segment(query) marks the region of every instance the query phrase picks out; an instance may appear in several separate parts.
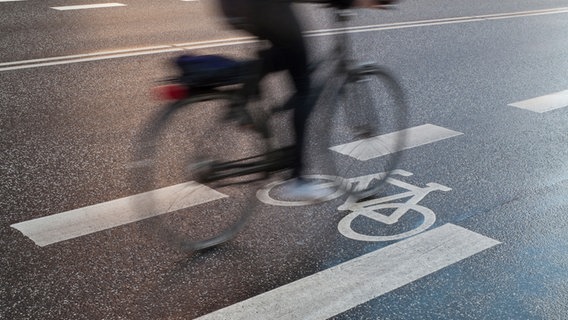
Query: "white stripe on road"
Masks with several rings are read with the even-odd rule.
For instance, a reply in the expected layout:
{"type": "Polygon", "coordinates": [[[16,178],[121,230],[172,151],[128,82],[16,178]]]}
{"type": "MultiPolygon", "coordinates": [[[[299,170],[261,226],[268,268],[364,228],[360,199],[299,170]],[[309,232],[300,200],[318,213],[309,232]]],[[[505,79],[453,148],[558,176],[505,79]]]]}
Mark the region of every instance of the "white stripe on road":
{"type": "Polygon", "coordinates": [[[117,3],[102,3],[98,4],[77,5],[68,6],[66,6],[50,7],[53,9],[62,11],[73,10],[93,9],[102,8],[117,7],[126,6],[125,4],[117,3]]]}
{"type": "Polygon", "coordinates": [[[517,102],[508,105],[528,110],[539,113],[543,113],[549,111],[561,108],[568,107],[568,90],[563,91],[547,95],[535,98],[517,102]]]}
{"type": "Polygon", "coordinates": [[[389,154],[435,142],[457,136],[462,135],[462,133],[434,125],[430,124],[425,124],[420,126],[414,127],[391,133],[371,138],[356,141],[330,148],[332,150],[350,156],[361,161],[365,161],[383,156],[389,154]],[[401,135],[404,135],[403,141],[403,145],[397,145],[401,135]],[[377,148],[372,146],[377,144],[377,148]]]}
{"type": "Polygon", "coordinates": [[[25,0],[0,0],[0,2],[12,2],[23,1],[27,1],[25,0]]]}
{"type": "Polygon", "coordinates": [[[189,50],[206,49],[216,47],[247,44],[257,42],[256,38],[248,37],[234,38],[229,39],[205,41],[164,46],[160,46],[121,50],[66,56],[37,59],[0,63],[0,72],[4,71],[34,68],[46,66],[63,65],[67,64],[91,61],[98,61],[108,59],[139,56],[152,54],[178,52],[189,50]]]}
{"type": "Polygon", "coordinates": [[[227,197],[226,195],[194,182],[188,182],[132,196],[98,204],[53,215],[39,218],[11,225],[35,242],[39,247],[78,237],[155,216],[227,197]],[[154,208],[157,210],[150,212],[142,212],[143,208],[154,208]],[[156,201],[152,204],[145,205],[149,201],[156,201]]]}
{"type": "Polygon", "coordinates": [[[416,21],[376,25],[370,25],[346,28],[334,29],[311,31],[306,33],[307,36],[321,36],[338,34],[344,32],[350,33],[363,32],[370,32],[386,30],[434,26],[450,24],[455,24],[475,22],[490,20],[495,20],[543,15],[554,14],[568,13],[568,7],[561,7],[559,8],[547,9],[494,14],[448,18],[437,19],[416,21]]]}
{"type": "MultiPolygon", "coordinates": [[[[135,49],[130,52],[121,54],[111,55],[107,52],[97,53],[88,53],[84,56],[93,56],[88,58],[81,58],[77,59],[78,55],[54,57],[21,61],[15,61],[0,63],[0,72],[7,71],[57,65],[117,58],[146,55],[149,54],[158,54],[179,51],[183,49],[203,49],[216,47],[247,44],[256,41],[247,36],[242,38],[222,39],[181,44],[176,44],[168,45],[166,48],[155,50],[152,47],[135,49]],[[54,62],[43,62],[47,60],[58,60],[54,62]]],[[[385,30],[412,28],[434,26],[438,25],[453,24],[476,22],[489,20],[515,18],[531,16],[568,13],[568,7],[559,7],[561,8],[495,14],[427,20],[375,25],[371,25],[338,29],[316,30],[306,32],[306,36],[313,37],[325,36],[342,32],[373,32],[385,30]]]]}
{"type": "Polygon", "coordinates": [[[122,49],[109,51],[81,54],[65,56],[35,59],[0,63],[0,67],[14,65],[30,63],[37,63],[53,61],[69,59],[85,58],[90,57],[96,56],[113,55],[117,55],[126,53],[129,54],[141,51],[158,50],[172,48],[168,45],[163,45],[161,46],[157,46],[138,48],[126,49],[122,49]]]}
{"type": "Polygon", "coordinates": [[[320,320],[327,319],[412,282],[496,245],[500,242],[452,224],[445,225],[346,262],[228,307],[198,318],[200,320],[229,319],[236,320],[243,319],[287,319],[320,320]]]}

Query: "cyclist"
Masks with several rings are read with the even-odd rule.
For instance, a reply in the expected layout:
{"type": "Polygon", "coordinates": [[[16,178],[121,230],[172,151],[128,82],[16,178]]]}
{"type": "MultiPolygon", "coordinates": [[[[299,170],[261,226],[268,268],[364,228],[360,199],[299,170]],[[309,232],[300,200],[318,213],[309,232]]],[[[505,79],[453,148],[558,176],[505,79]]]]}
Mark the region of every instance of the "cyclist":
{"type": "Polygon", "coordinates": [[[263,40],[270,42],[271,47],[258,53],[263,64],[262,69],[262,76],[271,72],[287,70],[291,76],[296,92],[287,104],[294,110],[293,121],[295,140],[295,159],[292,174],[293,179],[287,190],[292,197],[315,200],[327,196],[329,191],[309,183],[301,177],[303,166],[303,152],[305,140],[306,124],[314,104],[314,99],[310,99],[310,77],[308,69],[306,48],[299,22],[291,7],[291,2],[302,2],[325,3],[341,8],[358,7],[373,7],[382,8],[395,2],[394,0],[322,0],[318,1],[266,0],[220,0],[221,8],[228,21],[233,27],[244,30],[263,40]]]}

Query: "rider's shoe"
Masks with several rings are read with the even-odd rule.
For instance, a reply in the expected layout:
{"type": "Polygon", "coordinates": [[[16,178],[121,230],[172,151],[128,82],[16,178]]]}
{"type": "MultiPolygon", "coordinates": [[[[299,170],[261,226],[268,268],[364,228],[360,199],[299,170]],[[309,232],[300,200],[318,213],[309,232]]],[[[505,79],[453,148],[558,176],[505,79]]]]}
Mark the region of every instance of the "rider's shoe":
{"type": "Polygon", "coordinates": [[[284,187],[283,191],[286,197],[298,201],[306,201],[317,202],[325,200],[329,196],[334,193],[334,190],[320,183],[312,182],[302,178],[294,178],[287,183],[284,187]]]}

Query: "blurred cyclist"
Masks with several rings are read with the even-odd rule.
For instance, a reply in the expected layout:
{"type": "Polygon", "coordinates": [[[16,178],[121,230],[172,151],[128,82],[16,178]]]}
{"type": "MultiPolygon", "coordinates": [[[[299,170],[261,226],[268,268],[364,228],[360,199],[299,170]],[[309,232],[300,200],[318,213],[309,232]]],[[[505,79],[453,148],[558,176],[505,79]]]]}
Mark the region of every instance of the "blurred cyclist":
{"type": "Polygon", "coordinates": [[[295,198],[311,199],[315,200],[326,196],[329,192],[309,183],[301,177],[303,166],[303,153],[305,141],[305,126],[314,104],[314,99],[309,99],[310,89],[310,77],[308,69],[306,48],[299,22],[291,6],[291,2],[302,2],[325,3],[344,9],[351,7],[375,7],[379,8],[394,3],[396,0],[326,0],[316,1],[268,0],[219,0],[223,12],[232,26],[246,31],[262,39],[270,42],[271,47],[258,53],[263,64],[262,69],[262,76],[272,72],[287,70],[291,75],[296,92],[289,102],[290,107],[294,109],[293,119],[295,139],[295,160],[292,173],[294,179],[288,189],[288,193],[295,198]]]}

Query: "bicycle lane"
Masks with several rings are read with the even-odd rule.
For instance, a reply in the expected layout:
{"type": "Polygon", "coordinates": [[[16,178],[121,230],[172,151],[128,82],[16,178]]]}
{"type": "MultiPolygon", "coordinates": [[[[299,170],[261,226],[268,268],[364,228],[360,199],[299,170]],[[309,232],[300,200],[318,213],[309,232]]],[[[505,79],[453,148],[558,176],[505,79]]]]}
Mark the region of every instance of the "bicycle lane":
{"type": "MultiPolygon", "coordinates": [[[[293,317],[304,319],[324,319],[349,309],[368,300],[372,299],[495,245],[497,241],[482,236],[451,224],[447,224],[409,240],[405,240],[347,262],[274,290],[257,298],[253,298],[205,317],[224,318],[231,314],[231,318],[249,319],[253,314],[259,316],[260,309],[265,311],[264,317],[275,316],[278,311],[290,315],[290,309],[295,311],[293,317]],[[396,273],[385,272],[380,276],[370,276],[377,268],[381,270],[394,270],[396,273]],[[315,300],[301,299],[284,299],[288,296],[301,297],[315,297],[315,300]],[[355,290],[357,299],[347,299],[355,290]],[[328,293],[322,297],[322,288],[327,288],[328,293]],[[277,301],[276,305],[269,305],[265,301],[277,301]],[[234,310],[240,310],[241,315],[237,317],[234,310]],[[314,309],[314,305],[329,307],[314,309]],[[320,287],[309,284],[313,282],[319,283],[320,287]],[[341,287],[333,287],[334,282],[341,287]],[[353,275],[361,274],[359,279],[353,275]],[[360,285],[366,282],[368,287],[360,285]],[[342,291],[341,295],[333,294],[342,291]],[[437,265],[430,262],[438,261],[437,265]]],[[[399,240],[419,233],[427,229],[434,223],[435,215],[430,209],[418,205],[419,201],[433,191],[450,191],[451,189],[435,183],[428,183],[424,189],[392,178],[390,184],[409,191],[375,200],[356,204],[357,208],[352,208],[348,198],[338,209],[353,211],[339,222],[339,231],[345,236],[353,240],[377,242],[399,240]],[[359,216],[369,218],[388,225],[397,223],[399,218],[394,218],[396,211],[389,216],[379,212],[389,208],[405,209],[401,214],[405,214],[409,209],[424,214],[424,224],[406,233],[389,236],[365,236],[352,230],[351,223],[359,216]],[[403,203],[394,201],[405,198],[411,198],[403,203]],[[366,208],[365,212],[359,212],[362,208],[366,208]]],[[[121,214],[122,203],[132,204],[133,200],[117,200],[119,201],[61,214],[72,217],[77,215],[87,218],[83,223],[88,226],[90,233],[95,231],[92,218],[100,219],[109,210],[121,214]]],[[[78,231],[76,219],[67,220],[63,218],[63,225],[56,229],[49,228],[62,222],[57,222],[60,215],[50,218],[56,222],[49,223],[44,217],[31,222],[30,230],[43,227],[50,229],[59,239],[49,241],[41,231],[35,230],[39,245],[47,245],[66,240],[65,224],[73,223],[73,230],[78,231]]],[[[264,202],[284,206],[288,203],[265,197],[264,202]]],[[[394,176],[408,177],[413,174],[398,169],[394,176]]],[[[372,175],[353,179],[357,183],[376,178],[372,175]]],[[[376,225],[370,225],[372,230],[386,229],[376,225]]],[[[26,224],[22,223],[13,227],[26,229],[26,224]]],[[[214,201],[215,197],[196,201],[214,201]]],[[[460,134],[451,132],[446,138],[460,134]]],[[[196,205],[189,199],[187,205],[196,205]]],[[[205,190],[204,196],[211,192],[205,190]]],[[[144,199],[144,195],[139,195],[140,199],[144,199]]],[[[289,206],[298,206],[297,202],[289,206]]],[[[109,227],[117,226],[111,223],[109,227]]],[[[81,236],[80,232],[74,235],[81,236]]]]}
{"type": "MultiPolygon", "coordinates": [[[[425,206],[435,208],[439,221],[448,221],[498,240],[503,244],[412,285],[337,317],[337,319],[349,319],[360,312],[368,316],[372,314],[386,314],[385,318],[512,319],[563,319],[566,305],[562,300],[567,290],[566,276],[566,203],[566,138],[565,134],[566,104],[562,94],[567,84],[564,74],[555,70],[565,68],[565,34],[559,27],[560,20],[546,21],[529,19],[523,23],[510,21],[485,29],[461,28],[460,32],[442,31],[430,36],[430,47],[441,47],[437,51],[441,59],[429,58],[444,79],[455,79],[451,86],[426,74],[419,76],[425,87],[438,89],[436,93],[428,92],[431,105],[436,105],[436,110],[446,110],[435,115],[440,124],[452,122],[464,135],[459,142],[451,140],[438,150],[434,146],[412,157],[412,163],[405,167],[424,182],[433,181],[452,187],[450,194],[436,194],[447,198],[447,202],[441,205],[424,198],[425,206]],[[463,40],[470,44],[474,32],[495,33],[474,45],[444,47],[445,39],[454,35],[454,41],[461,42],[455,35],[465,33],[463,40]],[[524,27],[539,32],[521,37],[513,31],[524,27]],[[555,32],[549,32],[550,38],[540,40],[537,35],[550,25],[555,32]],[[552,110],[542,115],[524,110],[530,105],[537,105],[537,110],[552,110]],[[542,99],[518,101],[559,91],[542,99]],[[534,55],[529,48],[540,48],[534,55]],[[408,309],[423,310],[409,314],[408,309]],[[449,59],[455,63],[446,69],[449,59]],[[464,59],[450,59],[462,55],[464,59]],[[516,53],[527,50],[527,55],[516,53]],[[542,107],[543,100],[550,104],[542,107]]],[[[418,54],[416,62],[427,58],[418,54]]],[[[411,55],[423,49],[417,48],[411,55]]]]}
{"type": "MultiPolygon", "coordinates": [[[[402,170],[395,170],[394,178],[389,178],[389,184],[407,191],[361,202],[354,203],[348,198],[336,209],[352,211],[340,220],[338,227],[341,234],[350,239],[358,241],[391,243],[396,240],[405,239],[351,260],[347,261],[293,282],[204,316],[198,319],[248,319],[256,317],[263,318],[311,319],[328,319],[389,292],[499,244],[500,242],[452,224],[445,224],[425,232],[435,221],[435,214],[427,208],[417,204],[432,191],[448,191],[452,189],[436,183],[428,183],[424,189],[398,180],[398,176],[409,177],[412,173],[402,170]],[[360,228],[375,234],[378,229],[382,234],[390,224],[409,224],[398,220],[410,210],[423,214],[410,218],[411,231],[388,235],[369,235],[355,231],[351,224],[358,219],[366,220],[367,228],[360,228]],[[390,212],[384,213],[385,209],[397,209],[390,212]]],[[[301,201],[284,201],[276,199],[274,190],[279,186],[280,182],[272,182],[259,192],[259,199],[269,205],[285,207],[296,207],[309,204],[301,201]]],[[[365,184],[378,176],[371,175],[349,179],[352,183],[365,184]]],[[[364,318],[373,317],[377,313],[353,315],[353,311],[349,311],[350,317],[364,318]]],[[[311,176],[311,178],[333,179],[325,176],[311,176]]],[[[338,196],[332,196],[331,201],[338,196]]]]}
{"type": "MultiPolygon", "coordinates": [[[[439,180],[439,177],[435,177],[431,180],[425,179],[427,180],[424,180],[425,174],[424,176],[424,171],[421,172],[417,170],[412,169],[411,171],[415,172],[416,175],[419,182],[421,182],[434,181],[457,189],[458,184],[454,183],[447,183],[449,182],[439,180]]],[[[475,230],[478,232],[482,232],[478,230],[487,230],[485,229],[480,229],[474,228],[477,226],[473,224],[470,224],[466,226],[466,227],[471,230],[475,230]]],[[[401,294],[397,294],[395,298],[384,298],[388,301],[394,302],[391,304],[396,304],[394,300],[396,300],[396,298],[400,298],[401,294]]],[[[432,280],[426,279],[425,283],[429,285],[433,285],[432,287],[436,288],[434,281],[432,280]]],[[[461,267],[457,267],[453,268],[452,269],[454,273],[456,269],[459,270],[463,270],[463,272],[467,271],[467,269],[462,267],[464,266],[460,264],[461,267]]],[[[495,235],[499,235],[498,233],[496,234],[490,234],[490,237],[497,239],[501,239],[502,238],[495,235]]],[[[447,276],[447,273],[443,273],[444,276],[441,276],[435,278],[438,280],[443,279],[446,274],[447,276]]],[[[423,186],[425,184],[421,183],[413,182],[417,185],[423,186]]],[[[492,256],[495,254],[493,250],[494,249],[490,250],[492,256]]],[[[497,249],[499,253],[503,253],[501,249],[497,249]]],[[[487,270],[492,270],[490,269],[492,268],[488,267],[484,269],[487,270]]],[[[262,235],[256,235],[261,239],[262,239],[262,235]]],[[[500,222],[507,224],[506,220],[500,222]]],[[[432,193],[431,196],[433,196],[438,193],[432,193]]],[[[461,225],[467,225],[464,223],[458,223],[461,225]]],[[[480,262],[476,258],[475,262],[480,262]]],[[[439,193],[440,194],[445,196],[445,194],[443,193],[439,193]]],[[[501,293],[506,294],[506,291],[501,293]]],[[[281,237],[285,239],[285,236],[281,237]]],[[[408,291],[404,291],[405,294],[408,291]]],[[[472,140],[468,140],[468,142],[470,141],[472,140]]],[[[458,219],[458,221],[462,221],[460,220],[458,219]]],[[[475,256],[471,258],[475,258],[475,256]]],[[[473,282],[471,283],[475,283],[477,282],[473,282]]],[[[386,300],[382,300],[380,301],[384,301],[386,300]]],[[[435,174],[432,175],[436,176],[435,174]]],[[[426,200],[428,199],[427,197],[426,200]]],[[[270,286],[265,286],[268,287],[270,286]]]]}
{"type": "MultiPolygon", "coordinates": [[[[486,114],[482,117],[475,117],[476,124],[462,123],[457,127],[467,133],[461,141],[451,140],[442,147],[432,146],[412,157],[415,163],[409,166],[418,178],[421,186],[431,178],[435,181],[456,188],[456,192],[447,195],[449,204],[431,206],[439,208],[440,222],[449,221],[493,239],[499,239],[503,244],[410,285],[339,315],[336,319],[367,319],[380,317],[389,319],[430,318],[484,318],[563,319],[566,308],[564,298],[567,291],[566,255],[566,206],[565,202],[566,174],[561,172],[557,175],[552,172],[562,166],[562,157],[567,151],[558,149],[565,141],[561,123],[567,119],[563,91],[555,95],[554,104],[543,108],[547,110],[564,109],[541,117],[527,114],[505,106],[516,99],[482,97],[480,105],[468,106],[486,114]],[[539,172],[529,170],[534,166],[539,172]],[[496,163],[487,164],[493,158],[496,163]],[[466,151],[465,146],[475,151],[466,151]],[[409,307],[416,311],[408,312],[409,307]],[[554,165],[548,169],[546,164],[554,165]]],[[[277,293],[289,293],[287,287],[233,306],[211,315],[212,319],[229,311],[244,312],[241,308],[261,303],[270,298],[278,300],[277,293]]],[[[531,78],[527,85],[530,89],[548,85],[556,88],[559,84],[549,80],[545,85],[531,78]]],[[[444,96],[442,108],[462,99],[444,96]]],[[[484,79],[483,74],[472,73],[462,79],[484,79]]],[[[318,275],[306,282],[313,283],[327,275],[318,275]]],[[[499,68],[495,64],[487,63],[482,69],[499,68]]],[[[331,286],[341,293],[342,283],[331,286]]],[[[389,273],[388,268],[377,268],[379,273],[389,273]]],[[[558,72],[551,71],[550,78],[559,78],[558,72]]],[[[321,305],[314,301],[312,307],[317,310],[321,305]]],[[[277,309],[281,305],[276,302],[269,305],[277,309]]],[[[290,287],[311,286],[299,283],[290,287]]],[[[345,288],[345,295],[350,296],[349,288],[345,288]]],[[[315,291],[305,290],[315,295],[319,287],[315,291]]],[[[384,266],[378,261],[373,261],[378,266],[384,266]]],[[[476,115],[469,109],[467,115],[476,115]]],[[[552,65],[565,66],[565,62],[552,65]]],[[[507,77],[501,81],[513,81],[507,77]]],[[[307,301],[317,300],[303,297],[307,301]]],[[[357,269],[354,273],[366,271],[357,269]]],[[[481,81],[480,87],[487,84],[481,81]]],[[[310,310],[313,315],[318,311],[310,310]]]]}
{"type": "MultiPolygon", "coordinates": [[[[429,145],[435,145],[444,144],[444,140],[460,139],[461,133],[445,128],[429,124],[427,125],[418,126],[408,130],[416,130],[416,132],[410,136],[410,140],[412,143],[403,149],[409,150],[415,148],[429,148],[429,145]]],[[[393,280],[393,283],[386,287],[387,289],[389,286],[393,289],[413,281],[406,278],[408,276],[412,279],[417,279],[452,263],[460,261],[460,259],[466,258],[468,254],[462,252],[461,254],[456,254],[452,259],[451,254],[448,258],[447,264],[441,264],[436,267],[426,268],[423,270],[419,270],[415,273],[411,272],[405,275],[400,276],[399,281],[393,280]]],[[[283,241],[289,241],[303,234],[307,230],[300,230],[302,231],[291,237],[277,232],[271,235],[272,239],[280,237],[280,241],[288,236],[289,239],[283,241]]],[[[408,269],[416,269],[412,263],[414,262],[412,253],[410,252],[406,262],[403,258],[404,263],[396,259],[393,261],[407,264],[408,269]]],[[[365,245],[359,246],[359,249],[367,247],[367,252],[371,247],[373,251],[384,246],[381,244],[378,245],[374,244],[370,246],[365,245]]],[[[442,244],[433,240],[430,247],[424,247],[423,250],[428,251],[432,248],[436,248],[442,244]]],[[[252,233],[257,241],[264,241],[265,235],[252,233]]],[[[97,231],[101,231],[92,228],[92,222],[88,218],[87,225],[88,225],[87,229],[90,228],[90,232],[97,231]]],[[[250,234],[242,241],[249,241],[253,246],[255,242],[251,238],[250,234]]],[[[371,292],[366,296],[370,299],[377,296],[378,292],[371,292]]],[[[334,260],[339,261],[352,254],[334,257],[334,260]]],[[[348,305],[348,307],[353,307],[357,304],[363,302],[355,300],[348,305]]],[[[457,231],[452,235],[457,236],[470,233],[462,233],[462,231],[457,231]]],[[[46,228],[45,220],[39,220],[39,225],[46,228]]],[[[487,239],[487,248],[495,244],[489,239],[487,239]]],[[[445,256],[446,252],[442,252],[437,256],[432,257],[440,259],[440,257],[445,256]]],[[[109,206],[102,206],[99,208],[104,211],[109,211],[109,206]]],[[[320,221],[327,218],[324,216],[320,216],[313,220],[320,221]]],[[[56,234],[62,234],[61,229],[56,229],[52,231],[56,234]]],[[[402,254],[394,248],[400,248],[396,245],[392,250],[398,255],[402,254]]],[[[383,259],[384,257],[381,251],[376,258],[379,259],[383,259]]],[[[79,209],[79,215],[90,210],[83,210],[79,209]]],[[[330,266],[335,263],[329,261],[324,263],[330,266]]],[[[459,251],[460,247],[459,245],[458,248],[453,248],[450,250],[459,251]]],[[[77,226],[76,221],[71,220],[75,227],[77,226]]],[[[472,250],[470,254],[474,254],[479,251],[472,250]]],[[[469,244],[466,243],[461,245],[466,248],[469,244]]],[[[313,254],[312,258],[319,256],[319,254],[313,254]]],[[[366,155],[366,158],[372,158],[372,155],[366,155]]],[[[58,241],[70,239],[64,237],[58,241]]],[[[385,288],[383,288],[378,290],[379,294],[385,288]]],[[[392,265],[385,265],[386,268],[394,266],[392,265]]],[[[313,235],[317,235],[319,233],[314,231],[313,235]]],[[[329,250],[322,250],[322,252],[329,252],[329,250]]],[[[49,244],[57,243],[57,241],[51,242],[49,244]]],[[[410,175],[406,173],[401,176],[410,175]]],[[[370,289],[377,289],[375,286],[370,289]]],[[[361,161],[357,159],[354,159],[354,161],[361,161]]],[[[315,248],[320,248],[322,247],[315,246],[315,248]]],[[[304,242],[302,246],[307,245],[304,242]]],[[[307,233],[311,233],[309,229],[307,233]]],[[[341,312],[341,310],[337,310],[337,312],[341,312]]],[[[340,151],[341,147],[337,150],[340,151]]],[[[320,267],[315,270],[321,269],[320,267]]],[[[416,188],[420,190],[420,187],[416,188]]],[[[106,227],[100,230],[104,230],[106,227]]],[[[431,233],[427,233],[428,236],[431,233]]],[[[475,237],[471,238],[475,240],[475,237]]],[[[250,248],[250,245],[246,246],[250,248]]],[[[404,245],[400,246],[404,248],[404,245]]],[[[306,269],[310,271],[310,268],[306,269]]],[[[84,235],[80,233],[79,235],[84,235]]],[[[426,196],[427,194],[422,195],[426,196]]]]}
{"type": "Polygon", "coordinates": [[[214,319],[249,319],[253,318],[268,319],[282,318],[291,319],[326,319],[330,318],[439,270],[499,244],[499,242],[451,224],[448,224],[340,264],[307,277],[209,314],[198,318],[203,320],[214,319]]]}
{"type": "MultiPolygon", "coordinates": [[[[366,278],[379,261],[386,260],[391,262],[382,267],[388,269],[403,265],[407,266],[405,271],[395,277],[391,274],[385,274],[385,278],[381,277],[374,278],[377,282],[370,285],[368,293],[358,300],[345,300],[339,309],[332,309],[326,313],[318,313],[312,316],[319,319],[344,311],[368,300],[390,291],[493,246],[498,242],[450,224],[437,231],[426,233],[416,240],[426,245],[415,251],[408,251],[408,247],[415,247],[404,242],[382,249],[367,257],[369,261],[361,265],[350,261],[328,270],[342,269],[351,270],[366,270],[366,278]],[[427,256],[427,260],[433,259],[441,262],[436,265],[424,265],[424,253],[440,247],[447,248],[427,256]],[[448,246],[453,238],[467,239],[462,243],[448,246]],[[386,286],[381,282],[390,279],[386,286]]],[[[30,236],[38,244],[42,246],[48,245],[133,221],[102,223],[102,227],[94,229],[93,218],[100,219],[108,210],[127,216],[133,216],[123,209],[132,204],[132,199],[124,199],[80,209],[13,225],[16,228],[25,233],[27,228],[30,236]],[[87,232],[81,232],[77,227],[83,223],[87,232]],[[48,231],[47,240],[44,230],[48,231]],[[78,222],[77,217],[85,221],[78,222]],[[49,239],[55,235],[55,240],[49,239]]],[[[459,136],[462,133],[431,125],[424,125],[410,130],[409,143],[402,149],[409,149],[426,145],[459,136]]],[[[383,199],[373,204],[386,205],[383,203],[414,196],[408,203],[411,209],[422,212],[417,203],[431,191],[449,191],[450,189],[441,185],[430,184],[424,189],[393,179],[392,184],[407,189],[409,192],[383,199]]],[[[351,271],[347,271],[339,283],[355,283],[355,286],[349,286],[343,289],[361,290],[359,283],[364,280],[349,280],[351,271]]],[[[309,315],[301,313],[312,309],[313,301],[305,301],[304,309],[297,309],[299,318],[305,318],[309,315]]],[[[221,195],[211,194],[212,198],[207,195],[212,192],[205,191],[203,200],[196,199],[197,203],[212,201],[221,195]]],[[[332,300],[318,299],[316,304],[336,305],[332,300]]],[[[344,299],[340,296],[331,294],[328,299],[344,299]]],[[[404,177],[412,174],[401,170],[398,174],[404,177]]],[[[415,231],[421,232],[432,225],[432,220],[426,227],[415,231]]],[[[335,281],[339,280],[333,271],[320,271],[333,273],[335,281]]],[[[257,313],[258,309],[246,309],[250,312],[257,313]]],[[[188,200],[187,206],[198,204],[188,200]]],[[[329,288],[329,283],[324,281],[322,285],[329,288]]],[[[303,285],[302,279],[294,283],[303,285]]],[[[314,295],[307,290],[307,296],[314,295]]],[[[317,278],[318,273],[309,279],[317,278]]],[[[245,312],[244,318],[251,315],[245,312]]],[[[291,290],[297,290],[292,284],[291,290]]],[[[265,309],[269,313],[275,310],[265,309]]],[[[374,157],[367,155],[367,160],[374,157]]],[[[145,199],[140,194],[139,199],[145,199]]],[[[294,304],[294,300],[288,302],[294,304]]]]}

